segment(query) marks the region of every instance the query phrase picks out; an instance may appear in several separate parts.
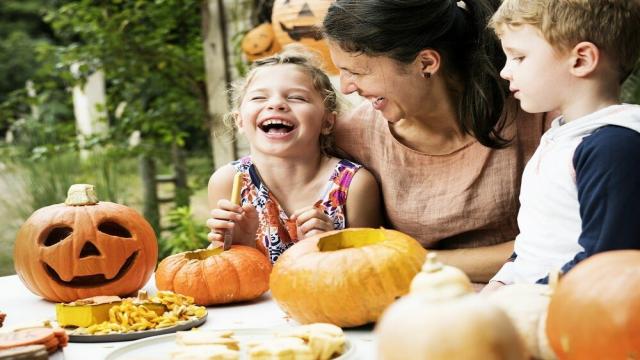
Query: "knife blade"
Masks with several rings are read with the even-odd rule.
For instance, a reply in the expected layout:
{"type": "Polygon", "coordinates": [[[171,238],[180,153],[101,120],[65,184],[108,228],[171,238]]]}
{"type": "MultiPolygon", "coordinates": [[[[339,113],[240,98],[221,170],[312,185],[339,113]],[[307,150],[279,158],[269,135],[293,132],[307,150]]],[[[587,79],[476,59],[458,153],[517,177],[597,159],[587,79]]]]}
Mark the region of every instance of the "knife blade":
{"type": "MultiPolygon", "coordinates": [[[[242,181],[242,173],[238,172],[234,175],[232,190],[230,200],[233,204],[240,205],[241,200],[240,197],[240,192],[242,181]]],[[[224,235],[223,250],[225,251],[231,248],[233,240],[233,229],[228,229],[224,235]]]]}

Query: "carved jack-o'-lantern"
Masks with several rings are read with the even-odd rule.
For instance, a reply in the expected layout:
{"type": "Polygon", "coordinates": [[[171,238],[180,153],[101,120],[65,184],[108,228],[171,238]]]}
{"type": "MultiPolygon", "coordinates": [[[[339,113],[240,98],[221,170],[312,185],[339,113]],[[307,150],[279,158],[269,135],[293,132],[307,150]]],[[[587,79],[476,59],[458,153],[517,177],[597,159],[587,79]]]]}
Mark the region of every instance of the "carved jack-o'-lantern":
{"type": "Polygon", "coordinates": [[[273,28],[270,23],[263,23],[246,33],[242,41],[241,47],[245,55],[249,61],[254,61],[264,57],[266,57],[276,53],[282,49],[275,36],[273,28]]]}
{"type": "Polygon", "coordinates": [[[15,243],[14,256],[15,270],[27,288],[48,300],[68,302],[82,298],[100,295],[129,295],[143,287],[150,277],[156,264],[158,248],[154,231],[145,219],[134,210],[125,206],[109,202],[98,202],[92,185],[76,184],[69,189],[69,195],[65,203],[48,206],[35,211],[25,222],[19,230],[15,243]]]}
{"type": "Polygon", "coordinates": [[[272,13],[272,22],[275,34],[278,41],[282,46],[294,42],[298,42],[319,53],[322,57],[326,71],[332,74],[337,74],[338,70],[332,62],[330,56],[327,43],[323,38],[319,29],[330,5],[334,1],[330,0],[275,0],[272,13]]]}

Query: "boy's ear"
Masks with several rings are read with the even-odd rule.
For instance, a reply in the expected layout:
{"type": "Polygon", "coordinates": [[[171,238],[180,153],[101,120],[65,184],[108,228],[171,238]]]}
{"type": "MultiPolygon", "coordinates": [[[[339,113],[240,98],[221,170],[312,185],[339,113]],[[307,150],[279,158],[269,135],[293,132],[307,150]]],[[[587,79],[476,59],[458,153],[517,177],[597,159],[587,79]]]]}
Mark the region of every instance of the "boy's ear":
{"type": "Polygon", "coordinates": [[[572,63],[571,73],[577,77],[585,77],[593,73],[599,65],[600,60],[600,52],[597,46],[590,42],[579,42],[571,51],[572,63]]]}
{"type": "Polygon", "coordinates": [[[418,53],[416,60],[420,67],[420,71],[423,78],[429,78],[438,71],[441,64],[441,59],[440,55],[436,50],[430,49],[424,49],[418,53]]]}
{"type": "Polygon", "coordinates": [[[322,135],[327,135],[331,134],[335,125],[335,122],[337,117],[337,113],[334,111],[327,114],[324,121],[323,120],[323,125],[321,131],[322,135]]]}

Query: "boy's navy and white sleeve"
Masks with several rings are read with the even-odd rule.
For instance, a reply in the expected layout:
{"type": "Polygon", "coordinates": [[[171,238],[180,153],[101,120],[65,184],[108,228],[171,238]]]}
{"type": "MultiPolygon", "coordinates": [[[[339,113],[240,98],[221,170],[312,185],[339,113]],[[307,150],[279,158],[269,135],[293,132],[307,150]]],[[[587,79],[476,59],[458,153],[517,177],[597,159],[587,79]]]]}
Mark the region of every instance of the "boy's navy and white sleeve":
{"type": "MultiPolygon", "coordinates": [[[[617,126],[605,126],[584,139],[576,149],[573,158],[582,224],[582,229],[578,242],[584,249],[562,267],[562,272],[567,272],[580,261],[594,254],[605,251],[623,249],[640,249],[640,133],[631,129],[617,126]]],[[[548,277],[537,281],[546,284],[548,277]]]]}

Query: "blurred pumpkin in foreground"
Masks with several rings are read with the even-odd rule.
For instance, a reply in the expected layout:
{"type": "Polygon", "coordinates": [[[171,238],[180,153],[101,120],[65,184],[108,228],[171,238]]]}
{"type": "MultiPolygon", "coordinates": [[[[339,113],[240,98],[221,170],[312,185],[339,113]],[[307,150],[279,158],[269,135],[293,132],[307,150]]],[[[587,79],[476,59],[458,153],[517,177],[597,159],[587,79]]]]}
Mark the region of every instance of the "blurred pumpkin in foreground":
{"type": "Polygon", "coordinates": [[[640,250],[620,250],[599,253],[581,262],[560,279],[559,283],[550,301],[546,325],[549,341],[559,359],[640,359],[640,250]]]}
{"type": "Polygon", "coordinates": [[[427,254],[427,258],[420,271],[412,280],[410,286],[410,294],[424,294],[433,300],[438,299],[447,299],[456,297],[474,292],[470,279],[463,271],[453,266],[446,265],[438,261],[436,252],[432,251],[427,254]]]}
{"type": "Polygon", "coordinates": [[[535,359],[550,360],[557,359],[550,345],[546,333],[546,320],[548,307],[553,290],[554,285],[552,286],[537,284],[514,284],[501,287],[492,292],[485,294],[489,301],[498,306],[510,317],[523,340],[529,352],[535,359]]]}
{"type": "Polygon", "coordinates": [[[275,264],[270,279],[271,292],[274,299],[283,310],[294,319],[303,324],[318,322],[331,323],[341,327],[353,327],[376,321],[384,309],[398,297],[408,293],[411,280],[420,269],[427,252],[416,240],[405,234],[394,230],[363,228],[351,228],[349,229],[327,232],[302,240],[283,253],[275,264]]]}
{"type": "Polygon", "coordinates": [[[435,300],[426,294],[410,294],[391,305],[383,314],[375,329],[376,342],[380,360],[448,360],[452,359],[479,360],[528,360],[527,352],[510,319],[499,307],[491,303],[481,296],[473,294],[464,295],[447,299],[442,298],[435,300]]]}
{"type": "Polygon", "coordinates": [[[124,296],[132,294],[144,286],[151,276],[156,264],[158,248],[154,231],[146,220],[134,210],[123,205],[98,200],[93,185],[83,184],[71,185],[66,203],[48,206],[35,211],[24,223],[17,234],[14,251],[14,261],[16,273],[28,289],[48,300],[59,302],[68,302],[83,298],[101,295],[113,295],[124,296]]]}

